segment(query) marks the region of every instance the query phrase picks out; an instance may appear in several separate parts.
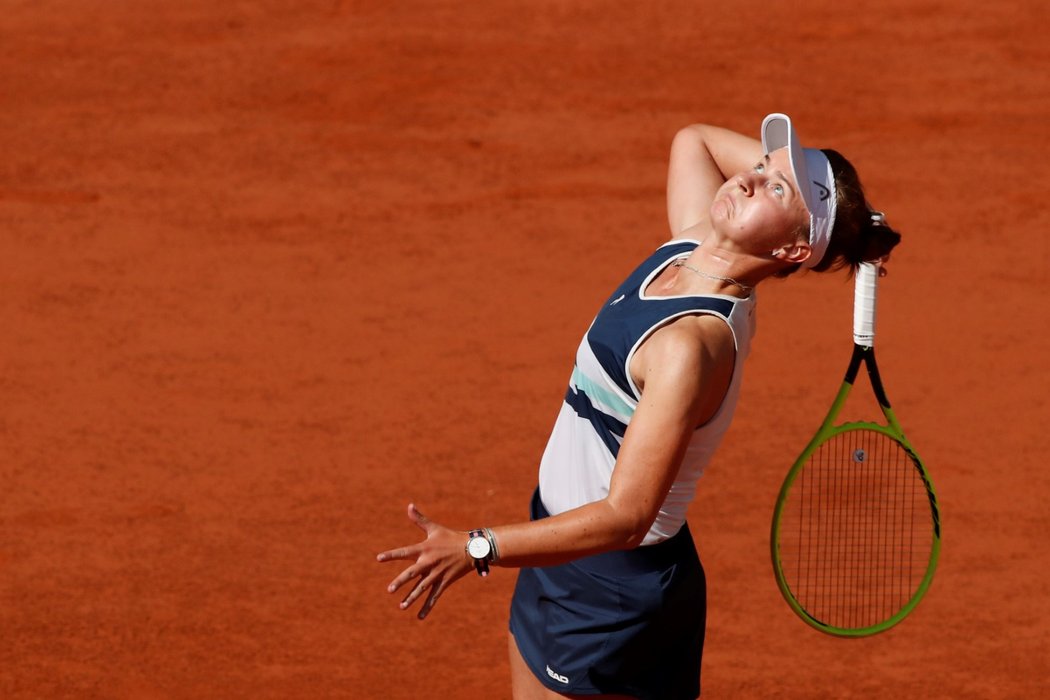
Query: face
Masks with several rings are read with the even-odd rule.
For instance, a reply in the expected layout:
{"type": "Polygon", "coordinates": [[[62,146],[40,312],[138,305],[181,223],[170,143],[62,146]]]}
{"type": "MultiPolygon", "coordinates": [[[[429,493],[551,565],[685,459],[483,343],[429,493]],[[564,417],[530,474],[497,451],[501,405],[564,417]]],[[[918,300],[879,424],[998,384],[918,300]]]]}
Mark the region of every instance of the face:
{"type": "Polygon", "coordinates": [[[794,243],[800,231],[808,231],[809,215],[802,197],[798,190],[791,167],[787,149],[780,149],[766,156],[750,170],[730,178],[719,190],[711,206],[711,220],[715,230],[746,253],[765,254],[781,246],[794,243]]]}

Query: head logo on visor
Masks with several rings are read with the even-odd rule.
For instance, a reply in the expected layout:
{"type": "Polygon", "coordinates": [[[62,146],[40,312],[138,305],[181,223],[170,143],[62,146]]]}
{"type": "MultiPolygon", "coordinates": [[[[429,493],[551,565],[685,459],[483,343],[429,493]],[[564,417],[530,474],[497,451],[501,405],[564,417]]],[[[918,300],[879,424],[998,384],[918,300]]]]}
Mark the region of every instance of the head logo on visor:
{"type": "Polygon", "coordinates": [[[780,113],[773,113],[764,118],[761,130],[763,148],[766,155],[781,148],[788,148],[789,159],[794,176],[810,216],[809,244],[812,250],[811,256],[802,264],[802,268],[811,268],[820,262],[826,252],[835,220],[836,194],[833,170],[827,158],[819,149],[803,148],[788,116],[780,113]],[[801,183],[811,183],[809,187],[804,187],[801,183]]]}

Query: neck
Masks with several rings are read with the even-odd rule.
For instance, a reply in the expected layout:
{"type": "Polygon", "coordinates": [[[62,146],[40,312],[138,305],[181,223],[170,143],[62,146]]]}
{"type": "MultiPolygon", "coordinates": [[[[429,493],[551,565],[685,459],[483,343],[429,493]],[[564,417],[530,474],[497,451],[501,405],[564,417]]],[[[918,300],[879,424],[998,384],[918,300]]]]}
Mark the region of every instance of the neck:
{"type": "Polygon", "coordinates": [[[687,262],[707,273],[733,279],[749,287],[753,287],[785,266],[779,258],[770,254],[759,254],[741,249],[734,242],[721,240],[713,230],[693,252],[687,262]]]}
{"type": "Polygon", "coordinates": [[[745,284],[731,277],[709,273],[688,263],[690,259],[682,258],[674,261],[671,265],[685,270],[708,282],[713,286],[712,290],[716,292],[729,291],[734,291],[738,290],[745,297],[749,295],[753,288],[753,286],[745,284]]]}
{"type": "MultiPolygon", "coordinates": [[[[784,267],[784,263],[771,254],[760,254],[742,249],[735,241],[726,238],[708,222],[702,222],[683,233],[690,238],[701,242],[686,260],[687,264],[708,274],[723,279],[728,278],[744,286],[754,288],[757,284],[784,267]]],[[[690,274],[695,279],[700,279],[696,274],[690,274]]],[[[723,289],[729,285],[723,284],[718,286],[723,289]]]]}
{"type": "Polygon", "coordinates": [[[683,267],[688,264],[696,276],[723,283],[719,287],[733,286],[747,295],[763,277],[759,272],[762,262],[751,255],[732,251],[712,245],[706,241],[697,247],[689,257],[683,260],[683,267]]]}

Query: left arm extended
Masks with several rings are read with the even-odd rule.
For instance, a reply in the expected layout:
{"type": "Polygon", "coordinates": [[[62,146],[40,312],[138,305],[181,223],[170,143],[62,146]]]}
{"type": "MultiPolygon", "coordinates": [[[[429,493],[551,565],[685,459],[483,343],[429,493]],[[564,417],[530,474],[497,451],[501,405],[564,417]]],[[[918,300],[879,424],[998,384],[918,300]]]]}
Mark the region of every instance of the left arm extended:
{"type": "MultiPolygon", "coordinates": [[[[693,431],[715,411],[724,391],[726,362],[731,366],[733,346],[730,332],[722,321],[709,317],[686,317],[654,333],[635,358],[644,389],[620,449],[607,497],[549,518],[492,528],[500,550],[499,566],[550,566],[600,552],[637,547],[649,530],[674,479],[693,431]]],[[[409,506],[409,518],[427,533],[426,541],[381,553],[378,561],[407,560],[412,562],[387,587],[392,594],[413,580],[417,581],[400,603],[404,609],[430,591],[418,615],[423,619],[450,584],[471,570],[473,564],[465,552],[466,533],[450,529],[426,519],[414,506],[409,506]]]]}

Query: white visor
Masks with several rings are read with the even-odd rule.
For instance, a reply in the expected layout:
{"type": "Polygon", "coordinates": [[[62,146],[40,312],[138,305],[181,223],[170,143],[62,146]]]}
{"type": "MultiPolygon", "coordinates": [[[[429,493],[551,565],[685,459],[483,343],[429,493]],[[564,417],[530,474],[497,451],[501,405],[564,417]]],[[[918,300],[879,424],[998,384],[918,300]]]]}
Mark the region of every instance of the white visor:
{"type": "Polygon", "coordinates": [[[810,257],[800,265],[804,268],[810,268],[818,264],[825,254],[834,224],[837,198],[833,172],[829,160],[820,149],[803,148],[788,116],[780,113],[773,113],[765,117],[761,128],[762,142],[765,153],[768,154],[781,148],[788,147],[790,164],[801,194],[810,215],[809,243],[812,250],[810,257]]]}

